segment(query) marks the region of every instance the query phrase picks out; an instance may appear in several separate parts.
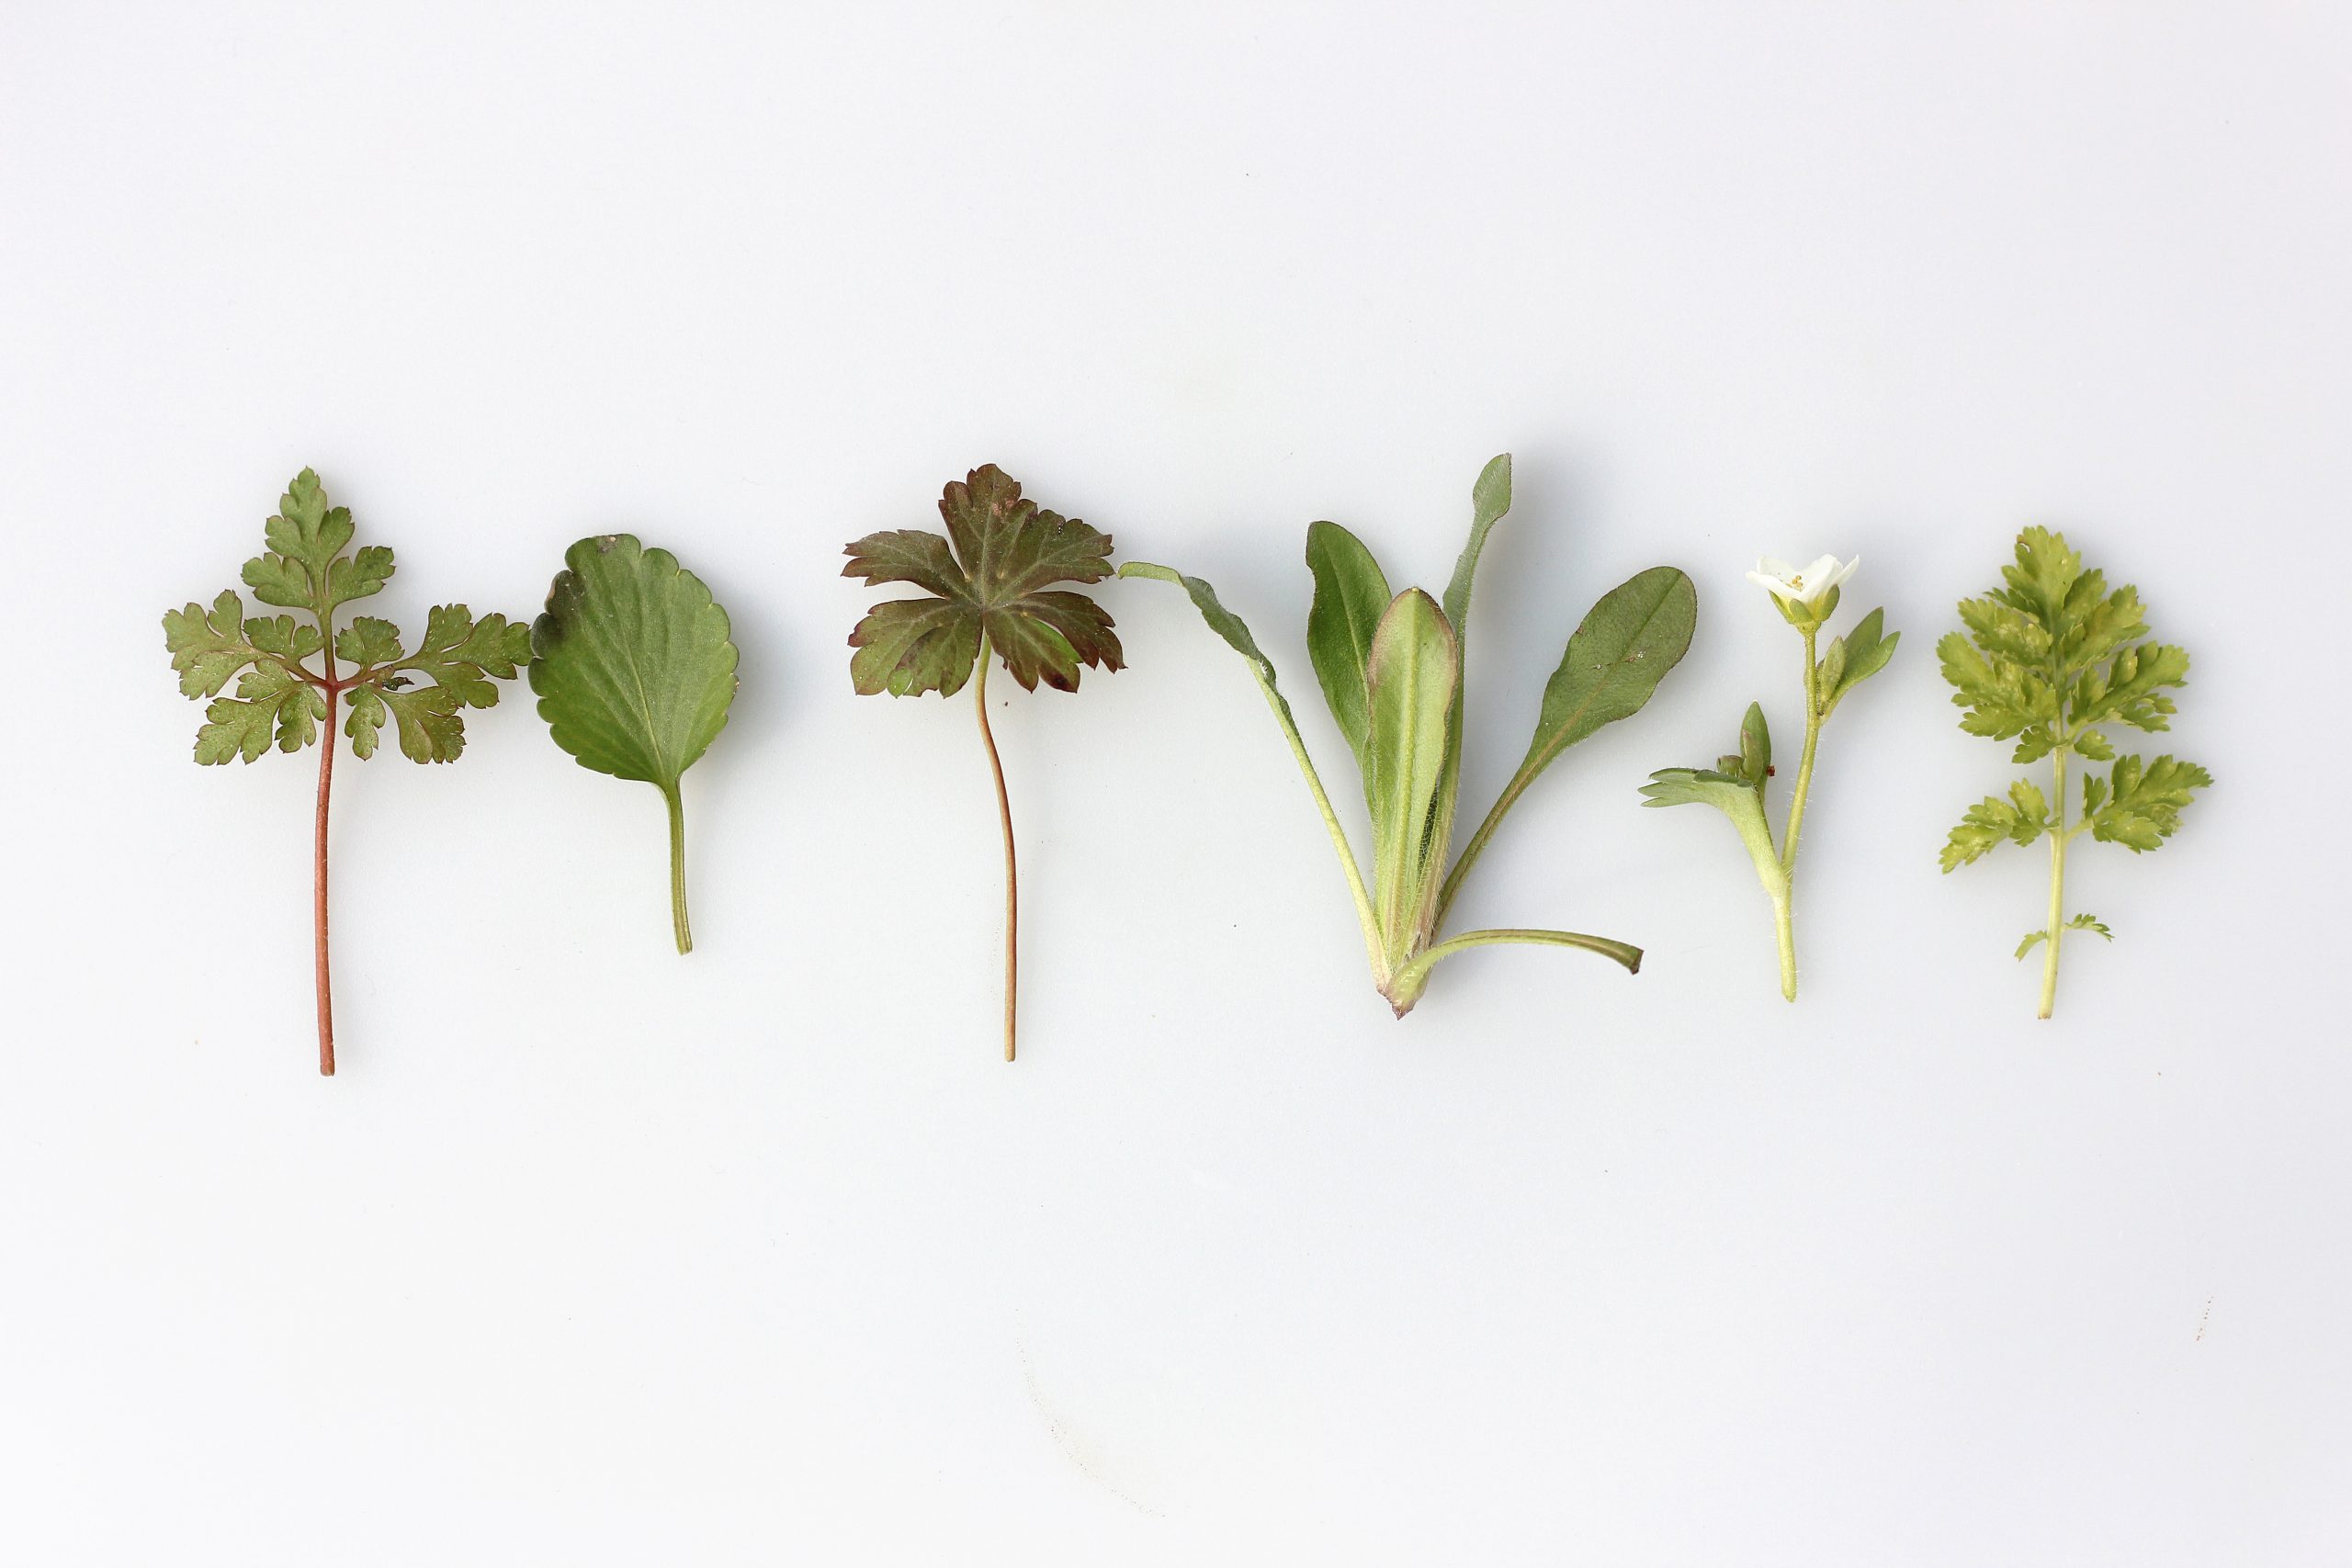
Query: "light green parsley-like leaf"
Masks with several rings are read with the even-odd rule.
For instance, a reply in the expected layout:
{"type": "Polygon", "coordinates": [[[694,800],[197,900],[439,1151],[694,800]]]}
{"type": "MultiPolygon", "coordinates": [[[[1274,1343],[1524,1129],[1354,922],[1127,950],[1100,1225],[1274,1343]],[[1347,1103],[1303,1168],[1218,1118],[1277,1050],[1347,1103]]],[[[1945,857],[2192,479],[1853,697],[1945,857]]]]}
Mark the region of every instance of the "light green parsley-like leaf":
{"type": "MultiPolygon", "coordinates": [[[[2110,942],[2114,939],[2111,930],[2095,917],[2088,914],[2078,914],[2065,923],[2065,929],[2090,932],[2110,942]]],[[[2048,940],[2050,933],[2047,929],[2037,929],[2027,933],[2016,949],[2014,956],[2021,960],[2039,944],[2048,940]]]]}
{"type": "Polygon", "coordinates": [[[2201,766],[2166,754],[2146,762],[2134,754],[2119,758],[2110,773],[2111,797],[2090,813],[2091,832],[2098,840],[2120,843],[2139,853],[2153,850],[2177,829],[2181,811],[2189,805],[2195,791],[2211,785],[2212,776],[2201,766]]]}
{"type": "Polygon", "coordinates": [[[1962,822],[1951,829],[1941,855],[1942,869],[1947,873],[1983,856],[2006,840],[2022,846],[2030,845],[2051,829],[2047,801],[2040,788],[2029,780],[2018,780],[2011,784],[2007,800],[1989,795],[1969,809],[1962,822]]]}
{"type": "Polygon", "coordinates": [[[851,634],[853,684],[860,694],[956,694],[970,679],[984,638],[1023,688],[1033,691],[1040,681],[1058,690],[1075,691],[1082,665],[1120,670],[1123,653],[1110,616],[1085,594],[1047,586],[1057,581],[1097,583],[1111,574],[1112,537],[1082,523],[1039,508],[1003,470],[989,463],[947,486],[939,505],[947,537],[919,530],[885,530],[850,543],[843,574],[872,585],[905,581],[932,596],[876,604],[851,634]]]}

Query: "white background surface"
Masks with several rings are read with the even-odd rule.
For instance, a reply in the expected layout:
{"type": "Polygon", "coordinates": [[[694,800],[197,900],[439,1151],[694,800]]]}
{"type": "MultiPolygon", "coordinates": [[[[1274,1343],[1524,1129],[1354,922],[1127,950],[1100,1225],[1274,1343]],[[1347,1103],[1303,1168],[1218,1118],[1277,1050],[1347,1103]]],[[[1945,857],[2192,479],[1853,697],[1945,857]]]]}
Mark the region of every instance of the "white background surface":
{"type": "Polygon", "coordinates": [[[2352,1361],[2337,706],[2346,514],[2352,39],[2331,5],[1779,6],[671,9],[11,6],[0,28],[0,465],[16,681],[6,794],[7,1045],[0,1062],[0,1557],[24,1563],[2339,1563],[2352,1556],[2352,1361]],[[1133,668],[1000,708],[1028,873],[1025,1059],[995,1060],[998,847],[967,706],[851,696],[842,637],[875,593],[836,577],[842,540],[931,520],[938,485],[978,461],[1220,588],[1274,654],[1341,801],[1355,794],[1303,653],[1306,523],[1349,522],[1400,581],[1443,584],[1483,460],[1515,451],[1519,504],[1489,547],[1470,679],[1468,818],[1514,765],[1564,636],[1600,590],[1661,560],[1699,580],[1699,639],[1650,710],[1568,756],[1512,818],[1462,906],[1463,924],[1565,924],[1645,943],[1639,978],[1581,954],[1508,949],[1453,961],[1402,1025],[1375,998],[1329,846],[1246,671],[1170,589],[1107,587],[1133,668]],[[335,850],[343,1076],[311,1070],[307,758],[198,772],[156,619],[232,581],[288,475],[308,462],[401,563],[383,610],[413,626],[438,598],[529,614],[574,536],[623,527],[675,548],[734,613],[744,681],[731,727],[688,783],[698,953],[669,953],[658,796],[574,767],[521,700],[475,717],[462,764],[340,769],[335,850]],[[1962,806],[2011,776],[2001,749],[1956,731],[1930,646],[2031,519],[2064,525],[2197,659],[2173,744],[2221,780],[2161,855],[2084,844],[2075,886],[2120,940],[2073,947],[2054,1026],[2009,948],[2040,916],[2044,861],[2015,850],[1946,880],[1934,851],[1962,806]],[[1768,906],[1719,818],[1634,808],[1650,768],[1711,760],[1758,695],[1792,745],[1797,647],[1742,568],[1859,549],[1850,611],[1884,603],[1903,651],[1831,726],[1802,867],[1803,1003],[1777,1000],[1768,906]]]}

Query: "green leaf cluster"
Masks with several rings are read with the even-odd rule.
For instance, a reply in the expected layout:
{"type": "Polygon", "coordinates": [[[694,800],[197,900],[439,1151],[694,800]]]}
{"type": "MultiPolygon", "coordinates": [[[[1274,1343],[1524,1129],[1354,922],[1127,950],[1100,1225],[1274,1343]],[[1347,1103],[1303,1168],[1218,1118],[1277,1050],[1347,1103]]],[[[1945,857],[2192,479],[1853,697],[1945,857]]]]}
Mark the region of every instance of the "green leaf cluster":
{"type": "Polygon", "coordinates": [[[1511,465],[1507,453],[1489,461],[1472,488],[1472,525],[1442,602],[1414,587],[1395,592],[1371,551],[1351,532],[1330,521],[1310,525],[1305,556],[1314,587],[1307,625],[1308,653],[1332,716],[1354,758],[1371,825],[1372,854],[1368,879],[1320,780],[1268,659],[1207,582],[1157,564],[1128,561],[1120,575],[1153,578],[1182,585],[1209,626],[1247,660],[1302,770],[1343,867],[1365,937],[1375,984],[1400,1017],[1418,1001],[1438,960],[1476,945],[1514,941],[1585,948],[1637,969],[1641,952],[1623,942],[1573,932],[1529,929],[1480,931],[1441,941],[1439,933],[1464,877],[1515,801],[1566,748],[1641,708],[1689,647],[1695,623],[1695,591],[1687,576],[1670,568],[1651,568],[1610,592],[1583,617],[1546,687],[1526,755],[1459,856],[1449,861],[1457,809],[1465,716],[1463,690],[1473,584],[1490,532],[1511,505],[1511,465]]]}
{"type": "Polygon", "coordinates": [[[1939,858],[1945,873],[1982,858],[2005,841],[2026,847],[2048,838],[2053,844],[2052,922],[2019,944],[2018,957],[2047,942],[2043,1017],[2052,1005],[2062,932],[2083,929],[2111,939],[2108,927],[2088,917],[2062,918],[2066,844],[2083,833],[2145,853],[2177,832],[2182,813],[2212,777],[2201,765],[2169,755],[2119,754],[2110,728],[2165,732],[2176,709],[2170,692],[2186,686],[2190,659],[2185,649],[2152,640],[2144,609],[2134,586],[2109,588],[2102,571],[2087,568],[2062,535],[2035,525],[2022,530],[1998,587],[1958,605],[1962,627],[1939,642],[1939,660],[1966,732],[2012,743],[2012,762],[2051,761],[2053,789],[2048,794],[2029,778],[1972,806],[1949,834],[1939,858]],[[2080,784],[2070,789],[2070,773],[2081,765],[2080,784]]]}
{"type": "Polygon", "coordinates": [[[349,715],[343,727],[356,757],[371,757],[386,722],[393,724],[401,753],[419,762],[452,761],[465,746],[463,710],[495,705],[498,680],[512,680],[530,657],[528,629],[496,613],[476,619],[463,604],[434,606],[422,639],[409,651],[398,627],[381,619],[360,615],[337,627],[342,606],[379,592],[394,573],[393,552],[381,545],[351,548],[355,529],[348,508],[331,505],[313,470],[297,474],[265,528],[266,552],[244,563],[241,580],[262,604],[300,613],[249,616],[238,592],[224,590],[208,608],[194,603],[164,615],[164,639],[184,695],[210,700],[194,748],[198,763],[252,762],[272,748],[290,754],[315,742],[334,694],[348,698],[349,715]],[[234,681],[233,695],[220,695],[234,681]]]}

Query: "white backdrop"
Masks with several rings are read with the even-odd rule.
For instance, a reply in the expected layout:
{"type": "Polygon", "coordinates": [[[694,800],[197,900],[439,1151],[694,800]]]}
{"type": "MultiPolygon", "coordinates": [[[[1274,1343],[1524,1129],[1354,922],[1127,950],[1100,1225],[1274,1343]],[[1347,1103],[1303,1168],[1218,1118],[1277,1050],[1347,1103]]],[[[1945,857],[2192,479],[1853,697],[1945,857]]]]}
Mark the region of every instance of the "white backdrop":
{"type": "Polygon", "coordinates": [[[10,6],[0,28],[0,483],[17,674],[5,831],[8,1043],[0,1056],[0,1558],[37,1564],[1045,1563],[2337,1564],[2352,1556],[2352,1366],[2335,619],[2346,565],[2352,28],[2321,4],[1316,8],[10,6]],[[968,705],[852,696],[843,637],[875,593],[836,576],[843,540],[933,519],[939,484],[990,459],[1140,556],[1209,576],[1273,654],[1344,807],[1355,794],[1304,656],[1306,524],[1347,521],[1399,581],[1442,586],[1484,459],[1516,452],[1519,504],[1491,542],[1472,658],[1466,812],[1515,764],[1565,635],[1600,590],[1659,561],[1698,580],[1699,637],[1650,710],[1568,755],[1510,821],[1462,907],[1465,924],[1563,924],[1645,944],[1638,978],[1585,954],[1510,948],[1454,960],[1401,1025],[1374,997],[1329,848],[1245,669],[1159,584],[1106,586],[1133,668],[998,708],[1027,861],[1024,1060],[996,1060],[998,845],[968,705]],[[743,669],[732,725],[688,783],[697,953],[669,952],[658,795],[579,770],[511,693],[453,768],[345,761],[334,828],[343,1075],[318,1078],[310,1028],[307,759],[198,771],[157,617],[232,582],[288,476],[307,462],[401,565],[383,610],[413,626],[438,599],[530,614],[573,537],[623,528],[675,549],[732,611],[743,669]],[[1954,725],[1931,647],[2029,520],[2065,526],[2197,659],[2173,738],[2220,781],[2159,855],[2082,843],[2074,898],[2120,934],[2073,946],[2054,1025],[2009,949],[2042,908],[2038,852],[1939,876],[1944,828],[2013,770],[1954,725]],[[1849,611],[1884,604],[1903,650],[1829,728],[1801,875],[1802,1003],[1777,999],[1769,908],[1717,817],[1635,808],[1648,770],[1713,758],[1755,696],[1793,745],[1796,640],[1740,574],[1758,554],[1861,553],[1849,611]]]}

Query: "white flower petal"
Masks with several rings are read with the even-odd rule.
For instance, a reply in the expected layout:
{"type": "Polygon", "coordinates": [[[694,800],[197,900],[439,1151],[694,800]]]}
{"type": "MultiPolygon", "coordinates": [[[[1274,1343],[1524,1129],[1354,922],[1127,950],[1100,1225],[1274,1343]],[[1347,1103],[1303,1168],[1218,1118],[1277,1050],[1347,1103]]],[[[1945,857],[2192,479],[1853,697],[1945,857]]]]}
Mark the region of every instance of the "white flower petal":
{"type": "Polygon", "coordinates": [[[1765,589],[1777,598],[1786,603],[1801,604],[1804,597],[1778,575],[1768,575],[1760,571],[1751,571],[1746,574],[1749,581],[1765,589]]]}

